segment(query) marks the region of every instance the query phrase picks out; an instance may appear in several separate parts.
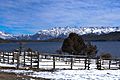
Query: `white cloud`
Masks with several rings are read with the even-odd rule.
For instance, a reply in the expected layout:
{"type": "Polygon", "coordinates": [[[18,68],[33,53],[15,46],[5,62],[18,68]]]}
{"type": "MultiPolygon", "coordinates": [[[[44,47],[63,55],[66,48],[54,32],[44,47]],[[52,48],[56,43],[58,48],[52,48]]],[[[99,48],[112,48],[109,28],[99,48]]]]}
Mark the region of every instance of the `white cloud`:
{"type": "Polygon", "coordinates": [[[114,25],[112,26],[120,25],[118,22],[120,19],[120,15],[119,17],[120,11],[119,13],[120,7],[120,1],[116,0],[77,0],[13,0],[0,0],[0,25],[10,27],[13,29],[17,27],[22,30],[30,30],[34,28],[35,29],[31,31],[34,32],[36,29],[38,32],[38,29],[43,29],[42,25],[43,26],[45,26],[44,28],[52,27],[56,25],[60,26],[73,25],[79,26],[82,25],[107,25],[109,26],[114,25]]]}

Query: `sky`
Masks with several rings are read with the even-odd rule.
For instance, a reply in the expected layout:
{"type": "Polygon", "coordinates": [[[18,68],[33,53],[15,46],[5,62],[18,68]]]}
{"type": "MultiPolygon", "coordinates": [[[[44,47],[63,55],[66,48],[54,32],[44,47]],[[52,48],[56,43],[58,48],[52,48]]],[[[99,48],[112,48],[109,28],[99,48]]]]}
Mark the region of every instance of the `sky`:
{"type": "Polygon", "coordinates": [[[40,30],[53,28],[54,27],[58,27],[75,26],[79,27],[82,26],[86,27],[93,26],[120,26],[120,0],[0,0],[0,31],[2,31],[14,34],[33,34],[40,30]]]}

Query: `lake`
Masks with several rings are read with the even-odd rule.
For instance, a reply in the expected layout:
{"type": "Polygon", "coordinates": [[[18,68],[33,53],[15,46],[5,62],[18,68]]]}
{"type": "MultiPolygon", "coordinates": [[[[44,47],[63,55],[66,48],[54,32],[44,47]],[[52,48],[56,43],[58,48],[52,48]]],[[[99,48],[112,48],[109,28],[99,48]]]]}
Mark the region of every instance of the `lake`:
{"type": "MultiPolygon", "coordinates": [[[[62,42],[27,42],[29,43],[24,43],[23,45],[23,49],[32,48],[34,50],[38,50],[36,51],[51,53],[55,53],[55,51],[61,48],[62,44],[62,42]]],[[[98,54],[102,53],[103,52],[111,53],[113,56],[118,57],[119,56],[120,58],[120,42],[118,41],[95,41],[97,42],[92,42],[92,44],[96,45],[98,50],[98,54]]],[[[0,51],[11,51],[17,48],[19,48],[19,43],[0,43],[0,51]]]]}

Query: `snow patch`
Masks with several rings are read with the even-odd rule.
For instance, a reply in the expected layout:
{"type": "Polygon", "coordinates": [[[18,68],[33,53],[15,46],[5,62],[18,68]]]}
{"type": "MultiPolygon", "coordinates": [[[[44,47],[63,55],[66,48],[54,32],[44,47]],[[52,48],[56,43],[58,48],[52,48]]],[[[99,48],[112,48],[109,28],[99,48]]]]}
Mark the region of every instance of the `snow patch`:
{"type": "Polygon", "coordinates": [[[35,72],[31,75],[29,76],[36,77],[41,77],[49,79],[60,80],[119,80],[120,78],[120,70],[59,70],[55,72],[35,72]]]}

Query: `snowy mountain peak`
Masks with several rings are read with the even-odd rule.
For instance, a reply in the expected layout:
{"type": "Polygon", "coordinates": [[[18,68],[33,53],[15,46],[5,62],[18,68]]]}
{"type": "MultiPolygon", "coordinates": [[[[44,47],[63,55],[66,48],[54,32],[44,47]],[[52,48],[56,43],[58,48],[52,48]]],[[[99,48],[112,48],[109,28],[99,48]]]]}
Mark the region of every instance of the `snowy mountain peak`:
{"type": "Polygon", "coordinates": [[[13,35],[6,33],[2,32],[1,30],[0,32],[0,38],[4,39],[8,39],[12,37],[13,37],[13,35]]]}
{"type": "Polygon", "coordinates": [[[94,33],[100,35],[98,34],[106,33],[115,32],[116,31],[120,31],[120,28],[118,27],[78,27],[80,28],[74,27],[57,27],[50,29],[46,30],[42,30],[37,33],[38,34],[50,35],[54,37],[58,37],[60,35],[67,35],[72,32],[82,35],[85,34],[94,33]]]}
{"type": "Polygon", "coordinates": [[[80,35],[88,34],[93,33],[99,35],[104,33],[108,33],[113,32],[120,31],[120,27],[72,27],[66,26],[68,27],[55,27],[51,29],[41,30],[36,33],[37,34],[29,35],[13,36],[13,35],[5,33],[0,31],[0,38],[6,39],[19,40],[44,40],[56,38],[64,38],[68,36],[70,32],[76,33],[80,35]]]}

